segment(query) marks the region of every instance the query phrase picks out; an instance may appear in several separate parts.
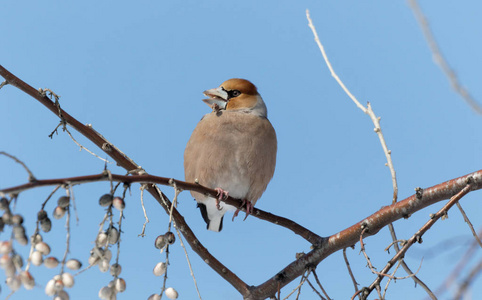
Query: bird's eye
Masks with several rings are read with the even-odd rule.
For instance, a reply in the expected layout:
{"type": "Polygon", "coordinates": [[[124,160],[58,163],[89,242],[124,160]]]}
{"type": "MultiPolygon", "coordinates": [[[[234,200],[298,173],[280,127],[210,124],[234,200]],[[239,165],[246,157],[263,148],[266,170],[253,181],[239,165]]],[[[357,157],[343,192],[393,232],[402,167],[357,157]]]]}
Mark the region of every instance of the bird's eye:
{"type": "Polygon", "coordinates": [[[232,90],[228,92],[229,96],[229,98],[231,98],[239,96],[242,93],[238,90],[232,90]]]}

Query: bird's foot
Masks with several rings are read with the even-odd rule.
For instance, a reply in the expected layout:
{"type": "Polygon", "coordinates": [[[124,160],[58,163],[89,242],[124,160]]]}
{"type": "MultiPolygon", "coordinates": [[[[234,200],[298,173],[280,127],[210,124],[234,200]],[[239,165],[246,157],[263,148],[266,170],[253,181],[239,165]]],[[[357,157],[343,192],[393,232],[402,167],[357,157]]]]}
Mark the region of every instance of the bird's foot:
{"type": "MultiPolygon", "coordinates": [[[[253,213],[253,207],[254,207],[251,202],[245,199],[243,199],[242,206],[246,205],[246,215],[244,219],[243,218],[243,222],[248,216],[249,215],[253,213]]],[[[234,221],[234,218],[238,216],[240,210],[238,207],[235,212],[233,216],[232,221],[234,221]]]]}
{"type": "Polygon", "coordinates": [[[216,206],[218,210],[221,210],[220,203],[220,201],[227,198],[228,196],[228,191],[226,191],[220,188],[216,188],[213,190],[216,190],[218,198],[216,200],[216,206]]]}

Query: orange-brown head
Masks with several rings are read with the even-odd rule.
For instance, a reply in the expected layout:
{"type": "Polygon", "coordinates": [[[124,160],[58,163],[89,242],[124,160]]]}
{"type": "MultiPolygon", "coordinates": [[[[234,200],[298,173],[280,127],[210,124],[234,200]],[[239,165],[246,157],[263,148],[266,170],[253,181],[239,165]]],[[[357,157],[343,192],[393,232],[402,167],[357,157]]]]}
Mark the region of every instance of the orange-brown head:
{"type": "Polygon", "coordinates": [[[265,103],[259,94],[255,85],[246,79],[233,78],[224,82],[217,88],[204,91],[204,94],[211,98],[202,100],[211,107],[216,106],[221,110],[242,110],[256,114],[265,117],[267,116],[267,111],[265,103]]]}

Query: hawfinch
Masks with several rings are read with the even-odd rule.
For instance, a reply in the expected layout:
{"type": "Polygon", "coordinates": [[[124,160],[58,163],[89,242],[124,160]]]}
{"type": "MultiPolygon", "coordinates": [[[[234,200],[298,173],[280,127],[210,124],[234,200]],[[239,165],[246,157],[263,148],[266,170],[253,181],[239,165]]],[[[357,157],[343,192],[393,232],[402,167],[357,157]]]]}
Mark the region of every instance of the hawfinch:
{"type": "Polygon", "coordinates": [[[210,98],[202,100],[214,110],[203,117],[194,130],[187,144],[184,155],[185,180],[189,182],[195,182],[218,191],[219,199],[213,198],[197,192],[190,192],[197,202],[203,218],[207,224],[207,229],[218,232],[222,230],[223,217],[226,211],[236,209],[232,206],[219,201],[228,194],[234,198],[242,199],[246,206],[247,215],[252,212],[252,208],[265,190],[274,173],[276,161],[277,143],[275,130],[267,118],[267,108],[255,85],[245,79],[229,79],[216,88],[204,91],[204,95],[210,98]]]}

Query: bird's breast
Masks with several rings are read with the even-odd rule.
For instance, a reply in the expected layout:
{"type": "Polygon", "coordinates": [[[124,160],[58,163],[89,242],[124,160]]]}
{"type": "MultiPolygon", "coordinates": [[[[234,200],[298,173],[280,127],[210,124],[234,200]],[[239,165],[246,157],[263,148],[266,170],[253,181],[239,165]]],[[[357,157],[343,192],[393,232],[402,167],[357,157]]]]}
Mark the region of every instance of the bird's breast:
{"type": "MultiPolygon", "coordinates": [[[[195,129],[187,145],[184,156],[184,164],[186,181],[194,182],[196,178],[200,184],[213,188],[219,187],[228,191],[232,197],[250,200],[254,202],[261,196],[274,173],[277,146],[276,135],[271,123],[265,118],[242,112],[223,111],[219,113],[214,112],[204,116],[195,129]]],[[[192,194],[197,199],[204,197],[197,193],[192,194]]]]}

